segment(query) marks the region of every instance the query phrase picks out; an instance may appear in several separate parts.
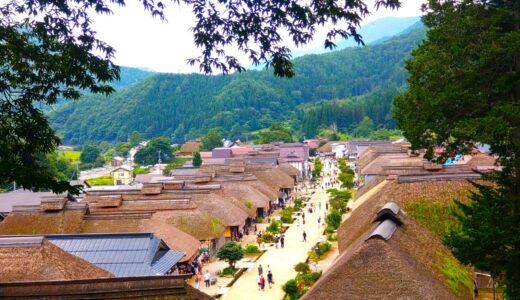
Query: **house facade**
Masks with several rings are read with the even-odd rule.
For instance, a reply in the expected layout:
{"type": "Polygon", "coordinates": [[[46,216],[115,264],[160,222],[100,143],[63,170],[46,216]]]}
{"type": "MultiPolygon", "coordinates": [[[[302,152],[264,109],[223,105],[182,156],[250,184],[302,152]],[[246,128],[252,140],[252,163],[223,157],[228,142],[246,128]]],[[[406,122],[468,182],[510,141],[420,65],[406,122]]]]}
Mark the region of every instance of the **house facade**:
{"type": "Polygon", "coordinates": [[[111,172],[112,178],[113,176],[114,185],[129,185],[132,183],[133,179],[133,172],[130,168],[126,167],[118,167],[111,172]]]}

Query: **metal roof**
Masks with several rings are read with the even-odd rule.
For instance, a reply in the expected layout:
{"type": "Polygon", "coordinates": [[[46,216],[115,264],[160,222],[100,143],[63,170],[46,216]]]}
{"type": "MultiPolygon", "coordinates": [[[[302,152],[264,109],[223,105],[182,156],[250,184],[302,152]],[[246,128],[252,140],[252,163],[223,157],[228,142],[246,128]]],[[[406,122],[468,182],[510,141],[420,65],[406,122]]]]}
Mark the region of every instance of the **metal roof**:
{"type": "Polygon", "coordinates": [[[46,237],[50,242],[67,252],[79,257],[109,272],[118,277],[142,276],[163,275],[167,272],[179,262],[185,254],[182,252],[168,249],[166,245],[157,237],[150,233],[132,233],[128,234],[89,234],[67,235],[50,235],[46,237]]]}
{"type": "Polygon", "coordinates": [[[379,224],[376,228],[370,235],[367,239],[368,240],[374,238],[379,238],[384,240],[388,240],[390,239],[397,228],[397,224],[391,220],[387,219],[379,224]]]}

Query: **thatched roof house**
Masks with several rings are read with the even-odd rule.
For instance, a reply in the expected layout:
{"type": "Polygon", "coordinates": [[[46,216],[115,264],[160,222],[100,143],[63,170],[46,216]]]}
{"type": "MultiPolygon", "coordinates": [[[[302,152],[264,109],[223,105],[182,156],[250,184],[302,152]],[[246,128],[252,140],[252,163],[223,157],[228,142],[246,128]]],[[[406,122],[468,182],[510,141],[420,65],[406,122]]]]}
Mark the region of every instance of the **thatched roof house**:
{"type": "Polygon", "coordinates": [[[177,153],[180,155],[190,156],[195,152],[200,152],[201,145],[201,141],[199,140],[190,140],[181,146],[180,150],[177,153]]]}
{"type": "Polygon", "coordinates": [[[286,174],[290,176],[295,180],[297,180],[300,176],[300,171],[289,163],[283,163],[279,165],[278,168],[286,174]]]}
{"type": "Polygon", "coordinates": [[[272,189],[278,192],[281,189],[290,189],[294,188],[294,180],[282,170],[278,168],[273,168],[263,171],[254,172],[254,174],[257,178],[257,179],[261,181],[267,185],[272,189]]]}
{"type": "Polygon", "coordinates": [[[337,295],[342,299],[362,298],[375,299],[379,298],[438,299],[451,299],[470,298],[472,294],[472,277],[466,268],[459,263],[442,243],[440,237],[451,225],[448,213],[455,198],[464,202],[474,187],[462,177],[456,177],[452,180],[400,182],[399,177],[395,180],[383,180],[370,190],[357,194],[352,211],[338,231],[338,239],[340,255],[336,263],[309,292],[304,299],[314,299],[323,298],[327,293],[337,295]],[[384,241],[368,239],[380,223],[375,221],[381,208],[390,201],[394,201],[406,214],[401,211],[398,216],[400,224],[390,239],[384,241]],[[428,222],[431,218],[421,218],[421,211],[425,210],[429,212],[446,214],[438,218],[445,218],[444,222],[428,222]],[[453,278],[442,270],[455,270],[461,277],[453,278]]]}
{"type": "Polygon", "coordinates": [[[114,277],[110,273],[80,258],[68,253],[51,243],[41,236],[27,236],[23,237],[9,236],[0,236],[0,277],[0,281],[5,282],[9,282],[55,280],[65,280],[95,278],[103,278],[114,277]]]}
{"type": "Polygon", "coordinates": [[[6,218],[0,223],[0,234],[46,234],[75,233],[80,232],[83,222],[83,218],[87,211],[87,205],[84,203],[77,203],[64,200],[62,201],[56,201],[55,205],[52,201],[46,202],[45,207],[41,205],[26,205],[14,206],[12,212],[8,214],[6,218]]]}
{"type": "Polygon", "coordinates": [[[367,201],[352,212],[352,217],[347,219],[340,229],[340,239],[343,244],[340,254],[335,263],[301,299],[423,299],[472,299],[472,277],[469,271],[459,263],[442,243],[439,238],[409,217],[396,204],[383,206],[375,205],[374,201],[367,201]],[[450,277],[447,268],[455,269],[460,276],[456,278],[450,277]],[[351,227],[357,222],[363,223],[355,227],[351,227]],[[376,213],[366,213],[375,209],[376,213]]]}
{"type": "Polygon", "coordinates": [[[22,237],[4,236],[0,238],[0,282],[0,298],[10,299],[14,298],[33,299],[40,298],[44,295],[49,298],[66,299],[77,299],[79,294],[85,299],[99,298],[99,296],[124,299],[145,298],[176,300],[209,299],[213,298],[190,286],[185,282],[189,275],[179,275],[136,277],[121,277],[115,278],[112,274],[77,256],[67,252],[41,236],[26,236],[22,237]]]}
{"type": "Polygon", "coordinates": [[[328,142],[318,148],[318,152],[323,153],[328,153],[332,152],[332,146],[333,142],[328,142]]]}

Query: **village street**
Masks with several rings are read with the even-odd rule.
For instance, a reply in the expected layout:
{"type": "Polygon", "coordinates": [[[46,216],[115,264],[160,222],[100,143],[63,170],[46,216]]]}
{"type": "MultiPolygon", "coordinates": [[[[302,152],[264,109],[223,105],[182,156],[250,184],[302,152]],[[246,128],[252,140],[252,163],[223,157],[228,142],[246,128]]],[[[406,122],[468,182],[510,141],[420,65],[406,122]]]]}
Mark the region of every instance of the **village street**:
{"type": "MultiPolygon", "coordinates": [[[[278,248],[270,247],[255,264],[253,268],[248,269],[233,285],[230,289],[221,299],[252,299],[282,299],[285,294],[282,289],[282,286],[287,280],[294,279],[297,274],[293,267],[300,262],[305,262],[309,252],[317,242],[324,238],[322,236],[325,226],[323,222],[325,213],[325,204],[328,198],[325,189],[318,188],[312,196],[309,202],[313,204],[316,209],[312,214],[305,210],[305,216],[306,224],[298,227],[296,223],[291,224],[289,229],[285,233],[286,239],[285,244],[285,248],[278,248]],[[266,277],[268,264],[272,271],[275,284],[270,289],[267,283],[264,291],[260,291],[257,284],[258,268],[262,264],[264,277],[266,277]],[[307,242],[303,242],[303,233],[304,228],[307,234],[307,242]],[[322,225],[318,225],[317,220],[321,215],[322,225]],[[321,210],[317,209],[321,201],[321,210]]],[[[328,174],[331,170],[325,165],[323,172],[328,174]]],[[[330,176],[324,176],[323,179],[328,180],[330,176]]],[[[314,268],[312,264],[310,268],[314,268]]]]}

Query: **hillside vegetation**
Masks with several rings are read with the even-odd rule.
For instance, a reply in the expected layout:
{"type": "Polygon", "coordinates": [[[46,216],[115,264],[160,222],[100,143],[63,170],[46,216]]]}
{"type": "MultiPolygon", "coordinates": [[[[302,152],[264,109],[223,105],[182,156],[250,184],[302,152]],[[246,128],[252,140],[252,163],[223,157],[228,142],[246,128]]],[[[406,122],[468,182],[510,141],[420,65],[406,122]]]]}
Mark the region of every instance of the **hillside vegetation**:
{"type": "Polygon", "coordinates": [[[170,137],[173,141],[182,142],[185,137],[191,138],[203,135],[211,128],[221,128],[228,138],[240,137],[243,133],[265,128],[277,121],[288,121],[294,129],[310,137],[318,127],[337,123],[340,128],[347,128],[358,122],[367,115],[372,119],[377,127],[392,127],[391,112],[391,98],[405,84],[407,75],[403,67],[403,61],[425,36],[425,29],[421,27],[404,35],[398,36],[377,45],[347,49],[322,55],[310,55],[295,59],[296,76],[291,79],[274,78],[271,71],[250,71],[238,74],[209,76],[194,74],[158,74],[150,76],[127,88],[119,90],[109,97],[86,95],[81,101],[62,104],[50,114],[51,123],[65,143],[83,143],[87,141],[116,141],[125,140],[131,131],[138,131],[148,138],[161,135],[170,137]],[[323,102],[337,99],[345,99],[332,102],[323,102]]]}

